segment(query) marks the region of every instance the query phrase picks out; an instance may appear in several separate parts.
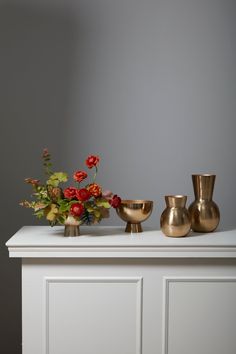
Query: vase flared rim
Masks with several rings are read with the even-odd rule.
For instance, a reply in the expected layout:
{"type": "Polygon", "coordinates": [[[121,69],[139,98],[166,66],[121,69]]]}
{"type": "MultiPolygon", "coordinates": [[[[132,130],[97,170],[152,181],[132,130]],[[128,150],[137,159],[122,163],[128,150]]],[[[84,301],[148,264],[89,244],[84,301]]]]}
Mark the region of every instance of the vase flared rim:
{"type": "Polygon", "coordinates": [[[177,198],[175,199],[187,198],[187,196],[186,195],[182,195],[178,194],[180,195],[176,195],[172,194],[174,195],[165,195],[166,198],[177,198]]]}
{"type": "Polygon", "coordinates": [[[212,177],[216,176],[216,174],[206,173],[202,174],[192,174],[192,176],[201,177],[201,176],[204,177],[210,177],[214,176],[212,177]]]}

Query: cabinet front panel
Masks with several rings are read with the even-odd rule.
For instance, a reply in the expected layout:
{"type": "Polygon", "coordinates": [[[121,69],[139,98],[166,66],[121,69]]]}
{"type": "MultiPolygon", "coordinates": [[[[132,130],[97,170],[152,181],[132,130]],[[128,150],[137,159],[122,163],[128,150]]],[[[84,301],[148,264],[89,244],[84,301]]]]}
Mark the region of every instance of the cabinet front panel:
{"type": "Polygon", "coordinates": [[[46,354],[75,354],[79,353],[84,354],[92,354],[97,353],[110,354],[112,349],[112,354],[141,354],[141,348],[142,288],[142,278],[110,278],[106,277],[102,278],[77,277],[79,278],[61,277],[56,278],[46,278],[46,354]]]}
{"type": "Polygon", "coordinates": [[[236,348],[236,278],[220,277],[201,278],[195,277],[191,278],[178,277],[171,279],[165,278],[165,345],[164,354],[223,354],[235,354],[236,348]]]}

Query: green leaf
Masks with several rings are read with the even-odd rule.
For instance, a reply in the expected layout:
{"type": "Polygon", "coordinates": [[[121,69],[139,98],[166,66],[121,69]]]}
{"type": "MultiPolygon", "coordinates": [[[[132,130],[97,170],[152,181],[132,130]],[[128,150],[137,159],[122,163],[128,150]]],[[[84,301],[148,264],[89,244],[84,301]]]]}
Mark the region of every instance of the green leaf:
{"type": "Polygon", "coordinates": [[[66,173],[62,172],[55,172],[54,174],[59,181],[62,182],[66,182],[68,179],[68,175],[66,173]]]}
{"type": "Polygon", "coordinates": [[[63,199],[62,199],[58,201],[59,207],[59,213],[63,213],[67,211],[69,211],[71,204],[71,202],[67,200],[63,199]]]}
{"type": "Polygon", "coordinates": [[[50,176],[50,177],[47,182],[47,184],[52,186],[54,187],[56,187],[60,184],[58,183],[66,182],[68,179],[68,175],[66,173],[62,172],[56,172],[54,173],[50,176]]]}
{"type": "Polygon", "coordinates": [[[101,207],[107,208],[107,209],[111,207],[110,203],[105,199],[97,199],[99,200],[95,200],[95,202],[96,206],[101,207]]]}
{"type": "Polygon", "coordinates": [[[80,223],[81,224],[85,224],[89,225],[93,223],[94,222],[94,218],[93,214],[90,214],[86,209],[85,211],[81,218],[80,223]]]}
{"type": "Polygon", "coordinates": [[[98,219],[101,217],[101,212],[98,210],[94,210],[94,214],[97,220],[98,219]]]}
{"type": "Polygon", "coordinates": [[[45,214],[44,209],[42,209],[38,211],[33,214],[39,219],[42,219],[40,218],[44,217],[45,214]]]}
{"type": "Polygon", "coordinates": [[[59,223],[63,225],[65,223],[66,217],[65,215],[58,215],[57,219],[59,223]]]}
{"type": "Polygon", "coordinates": [[[69,204],[63,204],[65,205],[60,205],[59,209],[59,213],[63,213],[67,211],[69,211],[70,207],[69,204]]]}
{"type": "Polygon", "coordinates": [[[88,206],[86,209],[89,213],[93,213],[95,210],[95,208],[91,207],[88,206]]]}

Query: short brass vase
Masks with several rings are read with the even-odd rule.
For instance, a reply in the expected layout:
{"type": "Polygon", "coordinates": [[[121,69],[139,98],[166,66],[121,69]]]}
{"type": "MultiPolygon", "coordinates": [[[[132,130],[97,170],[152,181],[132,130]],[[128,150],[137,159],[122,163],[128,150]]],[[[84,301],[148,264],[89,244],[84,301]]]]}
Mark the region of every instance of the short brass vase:
{"type": "Polygon", "coordinates": [[[73,237],[78,236],[80,235],[79,222],[71,215],[69,215],[66,220],[65,222],[64,235],[66,237],[73,237]]]}
{"type": "Polygon", "coordinates": [[[212,200],[215,181],[216,176],[211,174],[201,174],[203,175],[193,174],[192,179],[195,197],[195,201],[189,206],[189,211],[191,219],[191,226],[193,231],[198,232],[210,232],[214,231],[217,227],[219,223],[220,219],[220,212],[218,207],[216,203],[212,200]]]}
{"type": "Polygon", "coordinates": [[[188,211],[186,207],[187,196],[179,195],[168,195],[170,196],[165,196],[166,208],[161,215],[160,224],[162,232],[167,236],[172,237],[181,237],[186,236],[189,232],[191,227],[190,216],[188,211]]]}
{"type": "Polygon", "coordinates": [[[127,223],[126,225],[125,232],[130,233],[138,233],[143,231],[142,228],[141,222],[145,221],[151,215],[153,207],[153,201],[145,200],[122,200],[120,205],[119,206],[116,210],[118,215],[121,219],[127,223]]]}

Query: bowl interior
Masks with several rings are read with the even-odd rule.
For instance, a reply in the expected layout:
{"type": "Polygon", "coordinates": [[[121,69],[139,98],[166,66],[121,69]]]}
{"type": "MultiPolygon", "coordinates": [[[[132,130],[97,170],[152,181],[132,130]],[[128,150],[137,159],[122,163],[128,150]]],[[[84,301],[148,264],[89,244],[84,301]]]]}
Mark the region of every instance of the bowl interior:
{"type": "Polygon", "coordinates": [[[118,214],[122,220],[127,221],[125,222],[137,223],[141,222],[147,219],[151,214],[153,206],[153,202],[149,200],[122,200],[120,206],[116,209],[118,214]]]}

